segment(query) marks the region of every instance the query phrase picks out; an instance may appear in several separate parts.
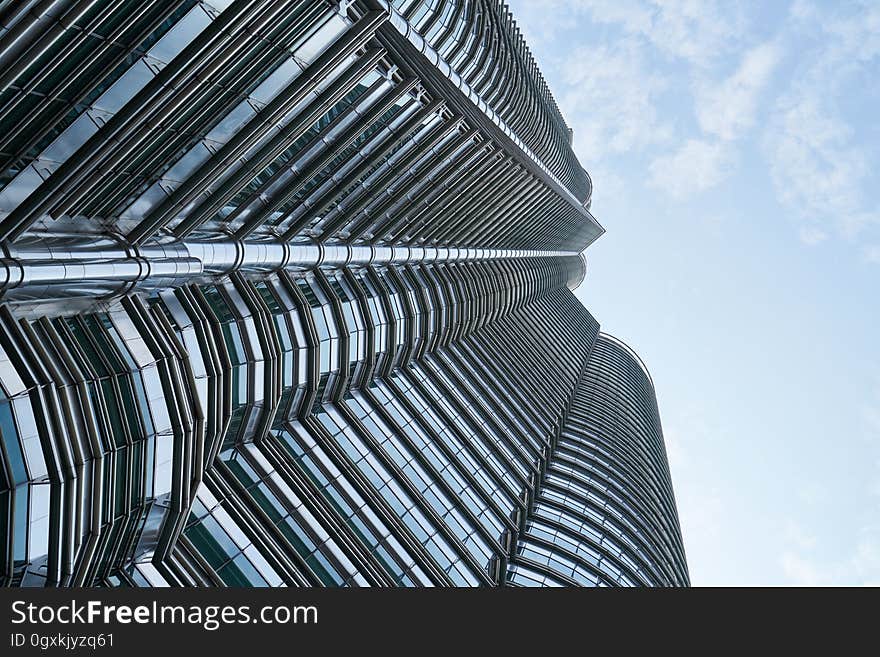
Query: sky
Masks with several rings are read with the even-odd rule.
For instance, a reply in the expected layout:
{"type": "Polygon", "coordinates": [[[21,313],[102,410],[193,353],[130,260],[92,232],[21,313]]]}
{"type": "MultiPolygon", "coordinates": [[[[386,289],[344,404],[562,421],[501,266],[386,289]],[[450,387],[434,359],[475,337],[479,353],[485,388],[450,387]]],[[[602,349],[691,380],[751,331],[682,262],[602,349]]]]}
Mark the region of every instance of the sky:
{"type": "Polygon", "coordinates": [[[586,251],[587,277],[577,294],[606,331],[629,343],[645,361],[655,382],[692,585],[880,585],[880,158],[880,2],[742,2],[728,0],[509,0],[510,6],[569,125],[574,129],[574,149],[594,182],[592,211],[607,232],[586,251]]]}

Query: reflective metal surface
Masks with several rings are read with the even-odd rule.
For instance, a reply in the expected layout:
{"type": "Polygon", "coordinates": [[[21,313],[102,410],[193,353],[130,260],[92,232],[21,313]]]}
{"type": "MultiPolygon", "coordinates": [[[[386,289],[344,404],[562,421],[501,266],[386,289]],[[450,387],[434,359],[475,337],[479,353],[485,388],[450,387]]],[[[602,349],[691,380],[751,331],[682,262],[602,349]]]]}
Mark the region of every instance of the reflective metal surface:
{"type": "Polygon", "coordinates": [[[632,350],[604,334],[572,292],[586,277],[583,250],[604,232],[589,210],[593,184],[571,149],[571,133],[505,4],[497,0],[188,0],[129,2],[0,2],[0,526],[0,583],[16,586],[315,586],[688,585],[688,578],[652,382],[632,350]]]}

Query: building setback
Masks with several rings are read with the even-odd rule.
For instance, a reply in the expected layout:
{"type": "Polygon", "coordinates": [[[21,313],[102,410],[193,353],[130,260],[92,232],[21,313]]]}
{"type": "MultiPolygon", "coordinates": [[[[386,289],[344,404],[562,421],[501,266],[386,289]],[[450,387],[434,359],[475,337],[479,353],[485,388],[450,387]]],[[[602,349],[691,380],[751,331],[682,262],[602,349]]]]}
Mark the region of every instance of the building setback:
{"type": "Polygon", "coordinates": [[[688,576],[652,380],[636,354],[600,328],[572,292],[586,275],[582,251],[604,232],[590,211],[592,183],[571,149],[571,135],[505,4],[496,0],[325,0],[117,2],[101,0],[0,1],[0,582],[16,586],[299,586],[688,585],[688,576]]]}

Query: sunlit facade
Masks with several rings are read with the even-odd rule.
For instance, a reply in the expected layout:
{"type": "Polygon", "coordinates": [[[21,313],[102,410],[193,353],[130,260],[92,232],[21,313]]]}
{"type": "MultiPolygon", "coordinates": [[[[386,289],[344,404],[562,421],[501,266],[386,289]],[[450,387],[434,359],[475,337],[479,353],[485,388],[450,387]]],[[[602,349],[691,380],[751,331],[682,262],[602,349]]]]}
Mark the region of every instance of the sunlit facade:
{"type": "Polygon", "coordinates": [[[640,361],[625,345],[605,334],[571,292],[585,277],[583,250],[604,232],[590,212],[591,182],[570,148],[570,132],[504,4],[495,0],[98,2],[0,4],[0,513],[0,579],[14,586],[311,586],[688,585],[687,571],[652,382],[640,361]]]}

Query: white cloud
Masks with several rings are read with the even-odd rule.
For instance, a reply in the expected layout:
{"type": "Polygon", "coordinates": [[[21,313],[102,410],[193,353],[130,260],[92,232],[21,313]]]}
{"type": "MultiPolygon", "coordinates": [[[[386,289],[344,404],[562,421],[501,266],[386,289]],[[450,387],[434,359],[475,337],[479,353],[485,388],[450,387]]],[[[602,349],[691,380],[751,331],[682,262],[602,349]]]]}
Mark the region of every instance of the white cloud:
{"type": "MultiPolygon", "coordinates": [[[[848,585],[877,586],[880,582],[880,525],[872,522],[861,527],[849,541],[851,549],[843,554],[830,550],[821,551],[819,543],[811,534],[792,522],[786,529],[785,538],[790,547],[781,555],[780,562],[784,573],[792,584],[808,586],[831,586],[848,585]]],[[[861,418],[865,436],[875,447],[880,446],[880,385],[876,385],[861,408],[861,418]]],[[[867,482],[865,490],[871,498],[880,495],[880,477],[867,482]]],[[[874,458],[880,471],[880,460],[876,460],[876,450],[874,458]]]]}
{"type": "Polygon", "coordinates": [[[784,552],[780,558],[780,565],[790,584],[798,586],[877,586],[880,581],[880,533],[874,527],[864,527],[859,533],[851,552],[837,559],[826,559],[814,554],[805,554],[814,548],[815,542],[804,544],[788,538],[796,544],[792,549],[784,552]]]}
{"type": "Polygon", "coordinates": [[[690,138],[676,152],[656,158],[649,167],[649,184],[677,199],[684,199],[710,188],[719,183],[724,177],[731,164],[731,154],[725,144],[717,141],[704,141],[690,138]]]}
{"type": "Polygon", "coordinates": [[[855,2],[849,5],[849,11],[838,13],[837,8],[825,6],[803,0],[798,0],[791,5],[790,16],[809,29],[818,27],[831,38],[826,42],[829,53],[834,60],[852,59],[858,62],[866,62],[880,55],[880,6],[872,2],[855,2]]]}
{"type": "Polygon", "coordinates": [[[813,480],[808,480],[797,487],[796,491],[796,495],[799,500],[807,505],[814,506],[828,502],[830,498],[830,492],[828,488],[824,483],[813,480]]]}
{"type": "Polygon", "coordinates": [[[757,145],[764,157],[749,159],[750,170],[769,179],[778,201],[796,221],[795,232],[804,244],[815,245],[836,237],[861,242],[861,257],[868,262],[880,261],[880,214],[874,190],[880,189],[880,143],[870,130],[870,108],[876,97],[877,60],[880,55],[880,3],[861,2],[837,5],[796,0],[775,28],[757,22],[760,13],[741,3],[704,0],[512,0],[514,13],[535,48],[545,54],[543,63],[565,117],[575,131],[575,149],[586,168],[627,166],[635,182],[643,181],[678,201],[720,185],[749,150],[755,126],[762,128],[757,145]]]}
{"type": "Polygon", "coordinates": [[[707,82],[697,85],[696,113],[700,126],[705,133],[713,135],[725,140],[731,140],[739,137],[754,125],[760,95],[769,81],[780,59],[780,48],[772,43],[765,43],[749,50],[745,53],[737,70],[729,77],[718,83],[707,82]]]}
{"type": "Polygon", "coordinates": [[[635,40],[629,39],[617,43],[614,47],[605,46],[579,47],[562,64],[561,75],[563,84],[557,96],[564,115],[569,118],[574,134],[576,151],[589,163],[609,153],[621,153],[663,141],[670,137],[670,129],[659,121],[655,105],[656,98],[665,87],[665,80],[660,76],[650,72],[643,49],[635,40]]]}
{"type": "Polygon", "coordinates": [[[807,586],[811,587],[827,585],[831,584],[827,577],[827,573],[825,573],[812,561],[794,552],[786,552],[781,557],[780,562],[783,572],[791,584],[797,586],[807,586]]]}
{"type": "MultiPolygon", "coordinates": [[[[708,139],[689,139],[675,152],[655,158],[649,168],[649,183],[674,198],[681,200],[720,184],[729,171],[738,150],[733,141],[741,138],[754,125],[761,93],[769,82],[781,56],[779,47],[772,43],[765,43],[745,52],[735,72],[726,79],[714,82],[707,78],[696,86],[696,102],[695,111],[700,127],[708,139]]],[[[808,237],[815,240],[819,236],[813,232],[808,237]]]]}
{"type": "Polygon", "coordinates": [[[679,142],[678,150],[653,160],[648,179],[675,198],[683,198],[717,184],[736,153],[723,151],[716,139],[729,139],[752,125],[758,96],[773,70],[779,54],[770,43],[747,52],[737,70],[727,80],[715,81],[710,73],[715,63],[742,48],[745,20],[739,7],[716,0],[545,0],[541,2],[512,2],[516,18],[537,50],[556,52],[559,40],[581,45],[557,55],[550,62],[549,78],[558,73],[563,83],[553,85],[560,108],[574,130],[574,148],[585,165],[591,170],[611,155],[646,156],[656,147],[667,146],[683,128],[693,134],[699,131],[680,124],[680,116],[664,112],[666,101],[679,102],[698,90],[691,88],[688,72],[701,81],[698,114],[705,133],[712,140],[679,142]],[[684,88],[669,89],[672,75],[684,88]],[[585,25],[603,34],[584,33],[585,25]],[[697,158],[692,164],[683,160],[691,155],[697,158]]]}
{"type": "Polygon", "coordinates": [[[743,13],[735,4],[718,0],[545,0],[538,2],[532,0],[528,2],[512,2],[516,19],[527,27],[529,36],[543,41],[558,38],[559,33],[569,27],[580,17],[587,17],[593,24],[614,26],[626,35],[635,36],[649,44],[668,57],[685,60],[694,65],[702,67],[730,51],[747,31],[743,13]]]}
{"type": "Polygon", "coordinates": [[[594,189],[593,196],[593,202],[602,202],[606,199],[622,199],[627,192],[627,183],[614,168],[607,167],[602,163],[590,168],[589,173],[593,182],[594,189]]]}
{"type": "Polygon", "coordinates": [[[685,59],[698,66],[703,66],[729,51],[746,31],[743,17],[735,3],[723,2],[711,0],[653,0],[652,4],[657,8],[654,22],[646,36],[660,49],[672,55],[685,59]]]}
{"type": "Polygon", "coordinates": [[[862,187],[869,172],[869,164],[866,154],[855,140],[852,129],[827,107],[820,90],[811,88],[798,91],[786,97],[778,106],[767,137],[770,159],[770,171],[780,199],[797,212],[802,220],[826,222],[829,216],[836,217],[839,223],[857,218],[861,224],[862,206],[862,187]]]}
{"type": "Polygon", "coordinates": [[[875,141],[861,130],[860,108],[853,110],[852,100],[862,94],[864,86],[876,77],[875,59],[880,55],[880,7],[856,4],[846,8],[798,2],[791,8],[793,39],[818,45],[801,53],[792,84],[772,110],[764,141],[772,180],[778,198],[811,233],[819,229],[827,233],[829,229],[850,240],[863,236],[869,227],[880,224],[880,214],[870,198],[878,185],[877,162],[880,157],[875,141]]]}
{"type": "Polygon", "coordinates": [[[816,546],[817,542],[816,536],[812,533],[807,531],[796,522],[790,520],[785,524],[784,535],[787,542],[795,545],[800,550],[809,550],[816,546]]]}
{"type": "Polygon", "coordinates": [[[822,229],[816,226],[809,226],[801,229],[799,233],[800,240],[805,244],[809,246],[813,246],[825,241],[828,237],[827,233],[822,229]]]}

